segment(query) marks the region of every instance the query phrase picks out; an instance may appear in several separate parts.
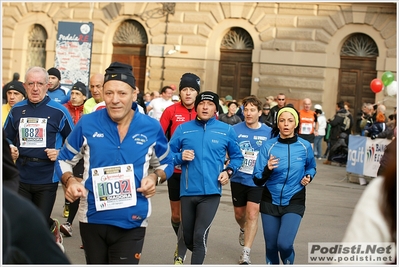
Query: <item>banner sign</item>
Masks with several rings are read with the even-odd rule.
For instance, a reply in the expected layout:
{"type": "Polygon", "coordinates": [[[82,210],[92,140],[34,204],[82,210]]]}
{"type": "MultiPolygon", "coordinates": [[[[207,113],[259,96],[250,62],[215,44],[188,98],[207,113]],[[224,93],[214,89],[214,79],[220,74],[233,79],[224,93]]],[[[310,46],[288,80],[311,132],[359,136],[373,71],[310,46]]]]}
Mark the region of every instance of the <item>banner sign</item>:
{"type": "Polygon", "coordinates": [[[379,163],[381,158],[385,151],[386,147],[392,140],[387,139],[377,138],[373,140],[369,137],[353,135],[349,135],[348,156],[346,167],[346,171],[352,173],[373,177],[377,177],[377,172],[380,165],[379,163]]]}
{"type": "Polygon", "coordinates": [[[58,25],[58,29],[55,53],[55,67],[61,72],[61,85],[71,88],[73,84],[79,81],[83,83],[88,87],[89,83],[91,60],[93,35],[94,27],[93,23],[59,22],[58,25]]]}

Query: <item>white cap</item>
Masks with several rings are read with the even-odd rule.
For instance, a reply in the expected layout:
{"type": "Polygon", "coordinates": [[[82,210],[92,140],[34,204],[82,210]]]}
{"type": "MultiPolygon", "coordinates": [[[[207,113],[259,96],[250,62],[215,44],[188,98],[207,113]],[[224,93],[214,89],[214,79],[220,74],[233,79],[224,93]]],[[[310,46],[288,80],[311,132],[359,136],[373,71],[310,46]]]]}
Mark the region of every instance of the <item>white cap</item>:
{"type": "Polygon", "coordinates": [[[313,106],[315,107],[313,108],[320,110],[322,110],[322,106],[318,104],[317,104],[313,106]]]}
{"type": "Polygon", "coordinates": [[[172,97],[172,101],[179,101],[179,96],[177,95],[173,95],[172,97]]]}

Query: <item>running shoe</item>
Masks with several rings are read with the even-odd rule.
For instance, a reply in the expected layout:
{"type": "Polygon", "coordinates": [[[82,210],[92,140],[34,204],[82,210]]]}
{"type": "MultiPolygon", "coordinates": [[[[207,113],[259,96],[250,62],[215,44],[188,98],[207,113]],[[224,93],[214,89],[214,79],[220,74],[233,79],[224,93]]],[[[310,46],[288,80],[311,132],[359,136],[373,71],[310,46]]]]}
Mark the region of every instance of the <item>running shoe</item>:
{"type": "Polygon", "coordinates": [[[174,265],[183,265],[183,259],[180,257],[176,257],[174,260],[174,265]]]}
{"type": "Polygon", "coordinates": [[[247,251],[243,250],[240,256],[239,260],[239,264],[242,265],[247,265],[251,264],[249,253],[247,251]]]}
{"type": "Polygon", "coordinates": [[[178,243],[176,246],[176,249],[174,253],[174,258],[175,260],[178,256],[178,243]]]}
{"type": "Polygon", "coordinates": [[[65,204],[64,206],[63,215],[64,218],[68,218],[69,214],[69,204],[65,204]]]}
{"type": "Polygon", "coordinates": [[[244,240],[244,231],[241,227],[240,229],[239,238],[239,243],[242,247],[243,246],[245,245],[244,240]]]}
{"type": "Polygon", "coordinates": [[[58,245],[63,252],[65,252],[65,249],[63,245],[63,240],[62,236],[60,232],[60,225],[58,220],[57,219],[53,219],[54,223],[53,222],[53,226],[51,230],[52,234],[54,235],[56,244],[58,245]]]}
{"type": "Polygon", "coordinates": [[[70,223],[68,222],[66,222],[60,226],[60,231],[65,235],[63,236],[70,237],[72,236],[72,227],[70,223]]]}

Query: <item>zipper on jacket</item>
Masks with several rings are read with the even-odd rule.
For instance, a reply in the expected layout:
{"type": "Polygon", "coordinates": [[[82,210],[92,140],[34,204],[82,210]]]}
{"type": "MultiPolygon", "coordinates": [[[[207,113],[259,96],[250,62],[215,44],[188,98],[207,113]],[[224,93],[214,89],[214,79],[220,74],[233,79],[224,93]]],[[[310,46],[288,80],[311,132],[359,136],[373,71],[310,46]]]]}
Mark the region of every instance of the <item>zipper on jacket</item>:
{"type": "Polygon", "coordinates": [[[287,173],[285,181],[280,193],[280,206],[282,206],[282,200],[283,196],[282,195],[289,176],[290,164],[290,144],[288,144],[288,162],[287,173]]]}
{"type": "Polygon", "coordinates": [[[185,172],[186,182],[186,190],[188,190],[188,164],[185,172]]]}

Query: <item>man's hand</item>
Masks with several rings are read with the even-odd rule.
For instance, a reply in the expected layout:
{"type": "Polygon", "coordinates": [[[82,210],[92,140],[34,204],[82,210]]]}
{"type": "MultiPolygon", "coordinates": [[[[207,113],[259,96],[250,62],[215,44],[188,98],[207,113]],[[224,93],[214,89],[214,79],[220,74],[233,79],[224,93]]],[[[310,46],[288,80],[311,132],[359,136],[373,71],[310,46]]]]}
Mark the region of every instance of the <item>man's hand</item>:
{"type": "Polygon", "coordinates": [[[46,148],[44,151],[46,152],[48,157],[51,161],[55,161],[56,160],[58,156],[59,150],[50,148],[46,148]]]}
{"type": "Polygon", "coordinates": [[[68,201],[73,202],[81,197],[86,197],[87,195],[87,191],[85,187],[79,182],[74,178],[70,178],[66,186],[65,197],[68,201]]]}
{"type": "Polygon", "coordinates": [[[141,184],[141,185],[138,189],[137,187],[137,192],[141,192],[144,197],[149,198],[155,195],[156,191],[156,184],[157,176],[153,174],[150,174],[142,179],[141,184]],[[154,178],[155,176],[155,180],[154,178]]]}
{"type": "Polygon", "coordinates": [[[219,183],[220,182],[222,186],[227,184],[229,180],[229,176],[227,172],[228,171],[223,171],[219,174],[218,179],[219,183]]]}
{"type": "Polygon", "coordinates": [[[19,157],[19,151],[17,147],[13,145],[10,145],[10,149],[12,158],[14,161],[19,157]]]}

